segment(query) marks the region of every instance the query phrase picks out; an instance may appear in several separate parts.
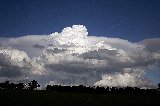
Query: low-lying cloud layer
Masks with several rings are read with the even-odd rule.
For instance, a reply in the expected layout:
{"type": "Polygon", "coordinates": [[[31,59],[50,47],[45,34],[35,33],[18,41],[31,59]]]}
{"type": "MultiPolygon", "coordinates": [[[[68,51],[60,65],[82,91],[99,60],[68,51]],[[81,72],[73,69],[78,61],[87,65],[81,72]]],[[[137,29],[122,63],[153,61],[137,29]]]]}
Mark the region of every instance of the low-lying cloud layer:
{"type": "Polygon", "coordinates": [[[78,85],[80,84],[92,86],[94,85],[99,86],[117,86],[122,87],[126,86],[151,87],[155,86],[150,79],[145,77],[145,73],[151,71],[158,70],[159,65],[160,61],[160,39],[147,39],[140,42],[134,43],[122,39],[116,38],[99,37],[93,36],[88,36],[88,33],[86,27],[82,25],[73,25],[72,27],[68,27],[63,29],[60,33],[56,32],[49,35],[32,35],[15,38],[0,38],[0,80],[2,81],[8,79],[8,80],[21,81],[30,80],[34,79],[39,81],[43,85],[49,83],[53,84],[72,85],[78,85]]]}

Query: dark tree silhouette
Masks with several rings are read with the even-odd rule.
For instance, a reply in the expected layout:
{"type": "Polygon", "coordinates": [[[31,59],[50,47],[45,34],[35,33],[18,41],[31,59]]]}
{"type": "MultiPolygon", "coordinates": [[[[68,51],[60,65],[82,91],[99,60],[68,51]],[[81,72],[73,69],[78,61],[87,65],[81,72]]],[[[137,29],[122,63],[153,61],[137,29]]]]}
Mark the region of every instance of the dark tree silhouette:
{"type": "MultiPolygon", "coordinates": [[[[79,93],[81,92],[97,94],[97,93],[100,94],[115,94],[119,95],[117,94],[121,95],[123,94],[126,95],[160,95],[160,90],[156,89],[143,89],[135,87],[125,87],[121,88],[115,87],[102,87],[96,86],[96,87],[94,86],[92,87],[80,85],[78,86],[69,86],[53,85],[47,85],[46,90],[51,91],[66,92],[77,92],[75,93],[79,92],[79,93]]],[[[160,87],[160,83],[158,86],[160,87]]]]}
{"type": "Polygon", "coordinates": [[[37,81],[34,80],[29,83],[28,84],[28,89],[31,90],[36,90],[38,86],[39,88],[40,86],[37,81]]]}
{"type": "Polygon", "coordinates": [[[158,89],[160,89],[160,82],[158,85],[158,89]]]}
{"type": "Polygon", "coordinates": [[[23,83],[18,83],[20,84],[15,84],[17,90],[20,90],[25,89],[25,84],[23,83]]]}
{"type": "Polygon", "coordinates": [[[4,84],[4,88],[7,89],[11,88],[9,87],[10,83],[9,81],[8,81],[7,80],[4,84]]]}

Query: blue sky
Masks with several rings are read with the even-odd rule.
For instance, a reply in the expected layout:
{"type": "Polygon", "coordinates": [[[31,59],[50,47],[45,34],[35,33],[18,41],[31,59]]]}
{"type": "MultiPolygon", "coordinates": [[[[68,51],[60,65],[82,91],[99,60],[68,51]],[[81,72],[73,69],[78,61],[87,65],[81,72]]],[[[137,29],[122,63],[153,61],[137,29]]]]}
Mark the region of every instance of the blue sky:
{"type": "Polygon", "coordinates": [[[74,24],[82,24],[86,26],[90,35],[100,36],[115,37],[119,38],[126,39],[133,42],[142,40],[148,38],[158,38],[160,35],[160,0],[0,0],[0,37],[14,37],[27,35],[42,34],[49,34],[56,31],[61,31],[64,27],[71,26],[74,24]]]}

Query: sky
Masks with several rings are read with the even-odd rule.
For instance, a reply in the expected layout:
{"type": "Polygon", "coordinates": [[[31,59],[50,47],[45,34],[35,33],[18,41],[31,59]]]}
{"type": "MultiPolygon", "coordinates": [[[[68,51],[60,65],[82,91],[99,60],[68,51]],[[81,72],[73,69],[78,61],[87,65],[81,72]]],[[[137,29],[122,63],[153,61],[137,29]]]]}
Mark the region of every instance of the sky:
{"type": "Polygon", "coordinates": [[[53,32],[60,31],[64,28],[70,26],[77,24],[81,24],[86,26],[90,35],[103,36],[118,38],[126,39],[133,42],[139,41],[148,38],[158,38],[160,35],[160,5],[160,0],[33,0],[0,0],[0,37],[14,37],[28,35],[37,35],[49,34],[53,32]]]}
{"type": "Polygon", "coordinates": [[[0,0],[0,82],[8,80],[12,82],[28,82],[31,80],[37,80],[43,88],[48,84],[55,85],[55,84],[66,85],[77,85],[123,87],[129,86],[134,87],[139,87],[156,88],[158,83],[160,82],[160,22],[160,0],[33,0],[0,0]]]}

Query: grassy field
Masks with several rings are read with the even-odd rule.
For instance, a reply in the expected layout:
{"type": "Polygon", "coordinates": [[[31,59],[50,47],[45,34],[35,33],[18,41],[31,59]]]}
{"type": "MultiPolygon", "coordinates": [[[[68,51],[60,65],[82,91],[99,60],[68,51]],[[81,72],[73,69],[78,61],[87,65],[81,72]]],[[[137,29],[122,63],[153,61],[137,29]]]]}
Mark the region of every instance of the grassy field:
{"type": "Polygon", "coordinates": [[[66,106],[66,105],[71,106],[84,106],[82,105],[91,106],[103,106],[112,105],[117,106],[121,105],[122,106],[126,105],[129,106],[130,104],[135,105],[141,105],[156,106],[160,106],[160,96],[135,95],[118,95],[108,94],[110,95],[104,94],[95,94],[81,93],[63,92],[45,91],[30,91],[24,90],[20,91],[10,90],[0,90],[0,106],[30,106],[32,105],[37,106],[41,105],[42,106],[57,106],[61,105],[66,106]]]}

